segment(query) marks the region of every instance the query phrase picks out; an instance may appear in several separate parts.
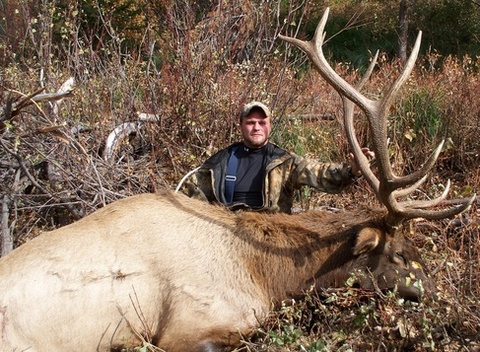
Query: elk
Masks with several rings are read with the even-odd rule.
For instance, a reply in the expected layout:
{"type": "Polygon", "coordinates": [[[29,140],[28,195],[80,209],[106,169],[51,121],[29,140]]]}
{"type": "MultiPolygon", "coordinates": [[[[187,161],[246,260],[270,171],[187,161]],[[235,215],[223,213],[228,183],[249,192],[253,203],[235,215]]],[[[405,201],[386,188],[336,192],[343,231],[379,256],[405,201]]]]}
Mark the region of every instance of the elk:
{"type": "Polygon", "coordinates": [[[406,298],[418,298],[435,290],[417,250],[399,230],[402,221],[418,217],[438,219],[455,215],[467,209],[474,199],[464,200],[460,205],[436,210],[431,208],[446,196],[446,192],[432,202],[397,201],[420,185],[439,151],[440,147],[420,171],[404,177],[394,176],[388,161],[384,118],[392,99],[411,69],[418,53],[419,38],[403,73],[380,101],[371,101],[335,74],[324,58],[322,52],[323,30],[328,14],[326,10],[312,42],[280,37],[305,51],[318,71],[344,96],[346,127],[353,150],[360,162],[363,174],[386,209],[362,209],[336,214],[315,210],[294,215],[245,212],[233,213],[223,207],[202,202],[168,190],[153,194],[143,194],[119,200],[68,226],[40,235],[0,259],[0,350],[5,351],[94,351],[105,351],[138,346],[143,338],[166,351],[227,351],[240,344],[240,339],[250,335],[281,300],[300,295],[313,286],[317,288],[342,286],[353,273],[358,279],[358,285],[366,288],[395,289],[406,298]],[[373,147],[378,159],[380,177],[375,175],[362,155],[353,131],[353,106],[350,100],[362,109],[372,125],[373,147]]]}

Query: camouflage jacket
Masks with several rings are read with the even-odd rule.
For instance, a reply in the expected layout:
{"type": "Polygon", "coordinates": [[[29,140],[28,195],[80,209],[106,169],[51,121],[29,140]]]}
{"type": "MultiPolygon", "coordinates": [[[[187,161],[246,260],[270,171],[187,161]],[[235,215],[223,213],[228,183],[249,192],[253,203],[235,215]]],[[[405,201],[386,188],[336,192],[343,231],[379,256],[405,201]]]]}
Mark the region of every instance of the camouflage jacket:
{"type": "MultiPolygon", "coordinates": [[[[351,174],[351,167],[347,164],[325,163],[303,157],[287,151],[271,143],[268,143],[265,177],[263,187],[263,208],[257,210],[291,213],[294,191],[305,185],[310,186],[327,193],[339,193],[356,180],[351,174]]],[[[240,143],[236,143],[220,151],[209,158],[202,165],[190,178],[186,183],[188,196],[215,203],[222,203],[234,209],[249,207],[243,204],[228,205],[225,196],[225,178],[230,151],[240,143]]]]}

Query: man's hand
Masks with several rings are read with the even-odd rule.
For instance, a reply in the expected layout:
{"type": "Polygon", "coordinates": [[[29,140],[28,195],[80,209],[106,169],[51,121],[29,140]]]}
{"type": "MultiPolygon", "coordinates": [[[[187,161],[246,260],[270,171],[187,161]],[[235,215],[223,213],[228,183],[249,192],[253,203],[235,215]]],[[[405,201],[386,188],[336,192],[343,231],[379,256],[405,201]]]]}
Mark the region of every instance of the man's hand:
{"type": "MultiPolygon", "coordinates": [[[[357,177],[361,176],[363,174],[362,173],[354,156],[353,153],[349,153],[349,159],[351,167],[352,174],[357,177]]],[[[365,147],[361,149],[363,153],[371,162],[375,157],[375,155],[373,151],[366,147],[365,147]]]]}

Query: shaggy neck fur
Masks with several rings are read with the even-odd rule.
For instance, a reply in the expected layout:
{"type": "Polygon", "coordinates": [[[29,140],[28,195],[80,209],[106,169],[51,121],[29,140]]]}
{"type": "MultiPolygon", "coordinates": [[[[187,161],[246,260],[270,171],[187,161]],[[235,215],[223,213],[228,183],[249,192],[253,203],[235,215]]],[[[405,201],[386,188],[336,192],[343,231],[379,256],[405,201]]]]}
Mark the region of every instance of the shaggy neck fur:
{"type": "Polygon", "coordinates": [[[252,279],[266,291],[272,301],[276,303],[288,297],[294,297],[301,294],[314,283],[318,287],[334,287],[343,286],[355,264],[357,257],[353,256],[352,250],[355,243],[356,235],[361,228],[368,226],[382,228],[384,223],[385,212],[371,209],[364,209],[357,211],[336,214],[320,211],[316,211],[294,215],[281,214],[269,215],[258,213],[241,213],[238,218],[236,234],[243,244],[239,253],[244,256],[245,263],[249,263],[249,269],[252,274],[252,279]]]}

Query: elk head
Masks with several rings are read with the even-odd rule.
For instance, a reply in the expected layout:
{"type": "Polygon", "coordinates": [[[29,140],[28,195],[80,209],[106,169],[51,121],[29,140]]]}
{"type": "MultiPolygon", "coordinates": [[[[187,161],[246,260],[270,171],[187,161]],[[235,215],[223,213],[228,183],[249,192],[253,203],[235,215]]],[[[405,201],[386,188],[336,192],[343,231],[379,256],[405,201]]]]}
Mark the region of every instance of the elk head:
{"type": "Polygon", "coordinates": [[[426,201],[405,199],[424,183],[428,175],[442,149],[443,141],[428,158],[420,169],[408,175],[396,175],[391,166],[387,146],[388,140],[387,135],[388,113],[395,97],[408,78],[412,71],[419,52],[421,40],[421,32],[419,32],[411,54],[398,78],[393,82],[380,99],[374,100],[368,98],[359,92],[371,74],[376,63],[378,52],[373,59],[366,73],[355,87],[348,83],[334,71],[325,58],[322,49],[325,36],[324,29],[329,13],[328,7],[318,25],[314,37],[311,41],[303,41],[295,38],[279,35],[281,39],[297,47],[306,53],[314,67],[321,75],[340,95],[343,101],[344,123],[348,141],[364,177],[375,193],[379,201],[387,210],[386,222],[389,235],[394,239],[398,228],[403,221],[416,218],[424,218],[428,220],[435,220],[450,217],[468,209],[475,199],[475,195],[468,199],[464,199],[454,206],[437,208],[445,198],[449,190],[450,181],[448,181],[445,190],[439,197],[426,201]],[[376,156],[378,171],[374,173],[367,158],[363,153],[355,134],[353,119],[355,105],[365,114],[370,127],[372,148],[376,156]]]}

